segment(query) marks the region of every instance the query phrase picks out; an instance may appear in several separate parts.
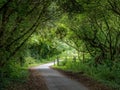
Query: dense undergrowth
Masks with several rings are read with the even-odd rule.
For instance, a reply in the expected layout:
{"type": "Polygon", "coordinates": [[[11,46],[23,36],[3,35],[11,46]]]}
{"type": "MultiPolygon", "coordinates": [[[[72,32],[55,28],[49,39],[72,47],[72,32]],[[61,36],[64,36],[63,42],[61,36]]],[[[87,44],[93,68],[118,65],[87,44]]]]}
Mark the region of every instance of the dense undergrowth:
{"type": "Polygon", "coordinates": [[[4,73],[5,77],[4,75],[1,79],[0,77],[0,83],[1,81],[0,85],[0,89],[2,90],[6,90],[7,89],[7,85],[8,86],[12,83],[17,83],[15,82],[20,83],[22,83],[26,81],[29,73],[28,72],[27,68],[23,67],[22,68],[19,64],[11,63],[10,61],[9,65],[5,66],[7,67],[2,68],[1,73],[2,71],[6,73],[4,73]]]}
{"type": "Polygon", "coordinates": [[[87,76],[101,83],[102,83],[107,86],[118,90],[120,89],[120,67],[119,65],[120,63],[117,63],[111,67],[110,65],[105,62],[101,63],[103,64],[95,65],[95,64],[93,60],[91,59],[87,60],[84,62],[81,60],[77,60],[76,62],[74,61],[70,58],[66,60],[63,60],[58,67],[56,64],[54,67],[57,68],[67,71],[77,72],[81,72],[85,74],[87,76]]]}
{"type": "MultiPolygon", "coordinates": [[[[41,64],[45,61],[50,61],[47,59],[56,56],[62,52],[66,51],[71,48],[76,50],[71,52],[76,54],[79,59],[83,58],[83,63],[82,61],[73,63],[66,56],[66,60],[61,68],[74,71],[81,71],[97,80],[115,88],[119,88],[120,82],[120,76],[119,78],[120,70],[120,38],[120,0],[63,0],[65,1],[59,0],[4,0],[0,0],[0,89],[3,89],[6,85],[10,83],[10,81],[20,80],[20,78],[26,78],[27,74],[26,68],[40,62],[41,64]],[[87,60],[86,57],[88,53],[92,58],[92,59],[87,60]],[[82,53],[82,55],[79,54],[82,53]]],[[[69,56],[71,54],[65,53],[69,56]]]]}
{"type": "Polygon", "coordinates": [[[50,62],[56,58],[54,57],[47,59],[43,59],[39,60],[35,59],[32,57],[26,57],[25,60],[24,64],[22,66],[18,63],[14,62],[9,62],[8,65],[1,70],[0,69],[1,73],[3,70],[5,73],[4,72],[4,76],[6,72],[6,77],[5,75],[3,78],[0,78],[0,90],[6,90],[10,87],[12,87],[12,85],[17,83],[17,84],[21,83],[19,84],[25,83],[28,79],[29,73],[28,69],[31,67],[36,66],[41,64],[50,62]]]}

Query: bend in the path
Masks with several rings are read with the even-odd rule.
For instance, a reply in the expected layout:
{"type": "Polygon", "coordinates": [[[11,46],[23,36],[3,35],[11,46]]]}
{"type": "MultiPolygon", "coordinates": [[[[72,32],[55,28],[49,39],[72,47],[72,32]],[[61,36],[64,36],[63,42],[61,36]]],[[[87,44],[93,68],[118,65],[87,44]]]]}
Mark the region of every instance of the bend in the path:
{"type": "Polygon", "coordinates": [[[37,69],[45,79],[47,85],[49,90],[89,90],[87,88],[80,83],[71,79],[68,78],[57,71],[50,68],[48,67],[54,64],[53,63],[49,63],[47,64],[41,65],[37,67],[34,67],[34,69],[37,69]]]}

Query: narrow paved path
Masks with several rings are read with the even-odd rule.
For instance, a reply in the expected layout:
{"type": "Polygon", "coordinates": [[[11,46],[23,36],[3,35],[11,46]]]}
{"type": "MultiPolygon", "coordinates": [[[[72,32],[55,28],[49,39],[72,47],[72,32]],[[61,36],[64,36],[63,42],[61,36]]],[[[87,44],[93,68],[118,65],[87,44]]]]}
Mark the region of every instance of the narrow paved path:
{"type": "Polygon", "coordinates": [[[49,90],[89,90],[87,88],[78,82],[68,78],[69,77],[67,77],[63,75],[57,71],[50,68],[48,67],[54,64],[52,63],[47,63],[49,64],[44,64],[33,68],[36,69],[37,69],[45,79],[46,80],[46,84],[47,84],[49,90]]]}

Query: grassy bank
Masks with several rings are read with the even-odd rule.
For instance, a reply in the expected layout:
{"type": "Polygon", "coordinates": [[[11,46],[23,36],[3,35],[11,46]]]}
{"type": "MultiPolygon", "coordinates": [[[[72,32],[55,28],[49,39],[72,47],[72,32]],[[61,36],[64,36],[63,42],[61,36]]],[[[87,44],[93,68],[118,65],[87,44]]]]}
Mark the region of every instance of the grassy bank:
{"type": "Polygon", "coordinates": [[[54,68],[60,69],[65,71],[69,71],[71,72],[78,73],[80,72],[85,73],[83,74],[97,81],[98,82],[102,83],[107,86],[110,87],[114,88],[115,90],[119,90],[120,88],[120,78],[119,74],[120,76],[120,70],[119,70],[120,68],[118,63],[115,67],[114,65],[111,69],[106,63],[104,63],[100,65],[95,66],[93,63],[88,61],[83,63],[83,61],[78,61],[78,60],[75,62],[71,59],[72,60],[68,59],[70,60],[65,61],[67,60],[62,61],[59,66],[55,65],[54,68]]]}
{"type": "Polygon", "coordinates": [[[47,63],[50,62],[56,58],[54,57],[48,59],[44,59],[38,60],[31,57],[26,57],[25,60],[24,65],[23,63],[21,67],[21,64],[13,61],[14,62],[9,62],[7,66],[0,70],[3,70],[5,74],[3,75],[6,75],[2,77],[4,78],[0,78],[0,83],[1,81],[0,86],[0,90],[8,90],[9,87],[11,89],[9,90],[13,90],[12,89],[14,86],[26,83],[27,79],[28,81],[29,74],[30,74],[28,70],[30,67],[37,66],[41,64],[47,63]]]}

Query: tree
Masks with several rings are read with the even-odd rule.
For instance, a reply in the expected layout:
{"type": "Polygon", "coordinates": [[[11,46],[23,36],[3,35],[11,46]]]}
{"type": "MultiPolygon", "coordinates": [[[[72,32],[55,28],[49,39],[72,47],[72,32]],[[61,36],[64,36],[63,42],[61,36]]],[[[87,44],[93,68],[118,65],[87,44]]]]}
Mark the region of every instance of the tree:
{"type": "MultiPolygon", "coordinates": [[[[66,0],[63,2],[61,2],[60,6],[68,15],[69,16],[71,15],[72,17],[67,17],[69,18],[65,19],[68,23],[69,24],[68,27],[71,33],[71,30],[73,34],[69,34],[71,38],[68,39],[67,43],[71,41],[73,39],[72,43],[73,42],[75,44],[77,48],[80,48],[80,45],[79,41],[83,43],[86,47],[84,49],[88,51],[93,57],[96,57],[95,60],[96,63],[100,63],[107,59],[108,59],[113,62],[115,60],[119,58],[118,51],[119,53],[119,43],[120,41],[117,39],[120,37],[119,22],[120,17],[119,16],[119,1],[117,0],[116,1],[104,0],[98,1],[100,0],[96,0],[90,1],[92,0],[87,1],[79,0],[72,0],[69,2],[66,0]],[[67,3],[78,3],[73,7],[82,7],[83,12],[73,12],[77,10],[79,10],[75,8],[71,10],[66,10],[68,9],[61,7],[67,4],[69,8],[71,6],[73,5],[67,3]],[[116,14],[118,15],[115,15],[116,14]]],[[[64,23],[63,21],[62,23],[64,23]]]]}
{"type": "Polygon", "coordinates": [[[28,0],[24,1],[20,0],[16,1],[17,0],[9,0],[6,2],[2,2],[1,0],[2,4],[0,8],[0,17],[1,15],[0,24],[0,46],[1,54],[0,52],[1,57],[0,66],[2,67],[5,63],[5,62],[10,60],[10,58],[14,56],[16,53],[24,44],[29,38],[36,30],[39,25],[43,22],[49,19],[50,18],[44,16],[47,16],[47,10],[51,2],[47,0],[38,0],[36,1],[32,0],[28,0]]]}

